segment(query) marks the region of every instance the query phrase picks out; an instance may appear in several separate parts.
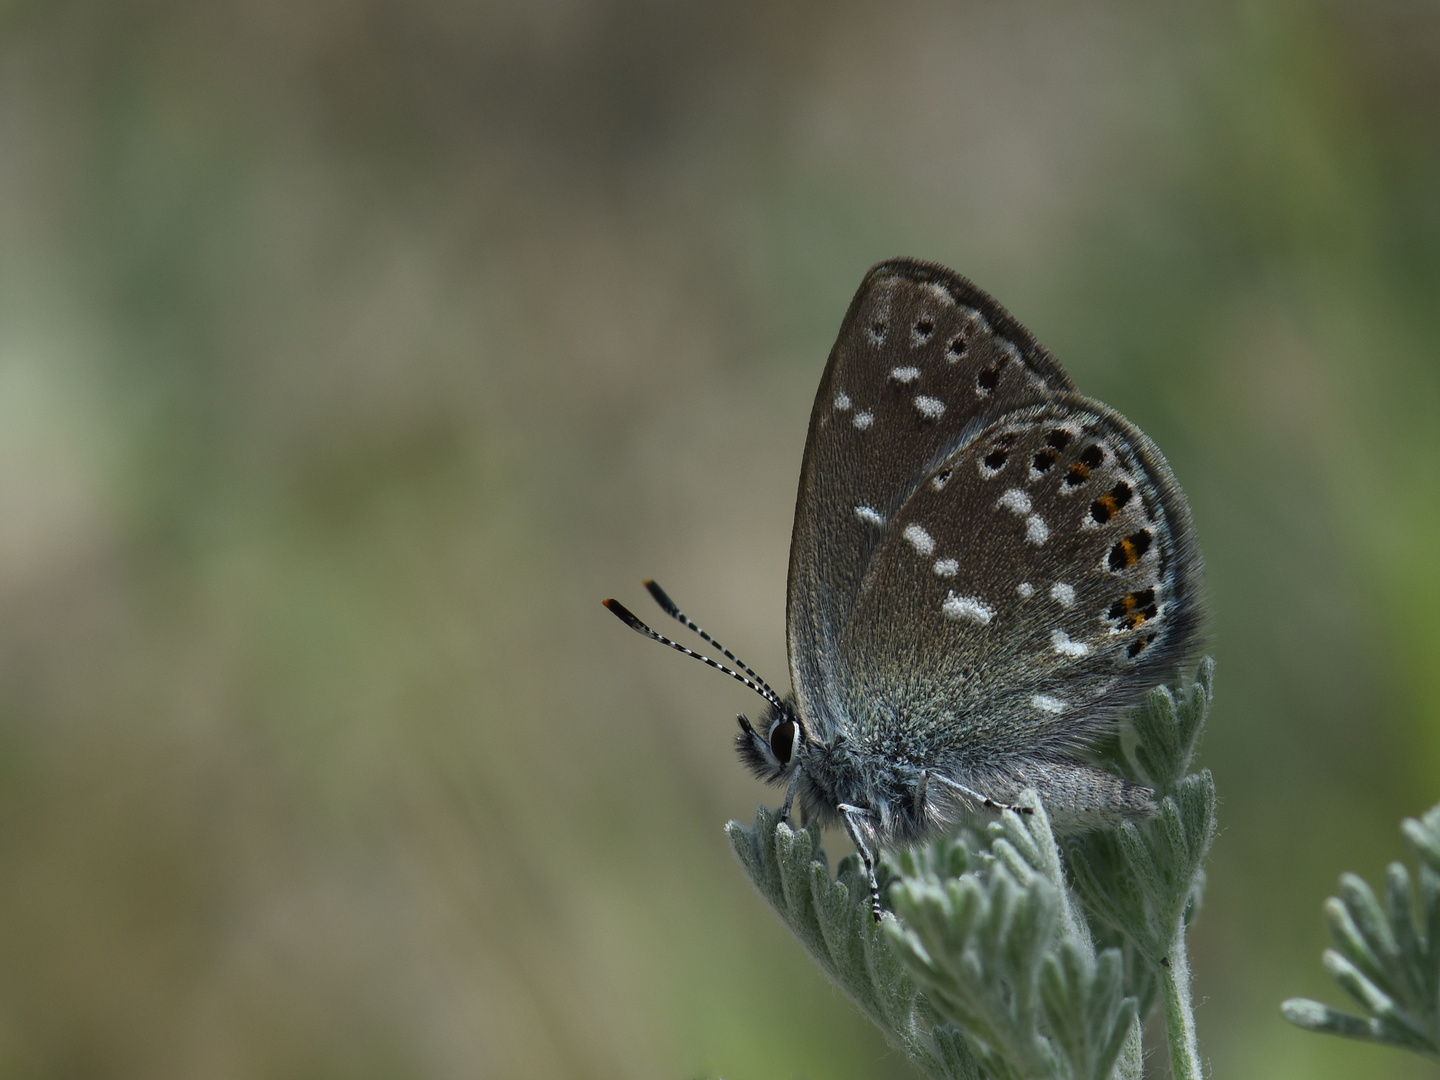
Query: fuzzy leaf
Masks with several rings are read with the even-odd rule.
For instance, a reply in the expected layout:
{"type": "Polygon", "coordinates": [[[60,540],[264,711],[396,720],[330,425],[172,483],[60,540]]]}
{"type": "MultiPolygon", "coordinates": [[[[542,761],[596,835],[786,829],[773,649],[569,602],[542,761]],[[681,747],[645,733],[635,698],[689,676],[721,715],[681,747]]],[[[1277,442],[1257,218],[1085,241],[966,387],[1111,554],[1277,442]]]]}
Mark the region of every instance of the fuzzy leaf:
{"type": "Polygon", "coordinates": [[[1145,1007],[1142,1018],[1163,994],[1173,1075],[1189,1080],[1203,1076],[1194,1027],[1184,935],[1201,901],[1205,879],[1202,865],[1215,832],[1215,790],[1209,771],[1186,776],[1211,704],[1214,666],[1207,657],[1192,685],[1176,690],[1158,687],[1128,722],[1133,741],[1120,766],[1133,779],[1151,784],[1160,797],[1157,812],[1150,818],[1070,838],[1065,850],[1076,896],[1091,922],[1096,940],[1120,948],[1125,993],[1145,1007]]]}
{"type": "MultiPolygon", "coordinates": [[[[1179,780],[1151,819],[1126,823],[1111,832],[1098,832],[1071,838],[1066,854],[1079,899],[1094,920],[1135,949],[1149,964],[1158,965],[1168,957],[1198,903],[1204,880],[1201,865],[1214,835],[1215,786],[1208,770],[1179,780]]],[[[1138,987],[1131,982],[1126,989],[1138,997],[1138,987]]],[[[1152,694],[1152,705],[1163,698],[1152,694]]]]}
{"type": "Polygon", "coordinates": [[[983,1069],[1000,1080],[1042,1077],[1105,1080],[1114,1075],[1139,1076],[1137,1002],[1124,994],[1123,957],[1113,948],[1096,958],[1084,918],[1071,909],[1058,850],[1042,805],[1028,792],[1020,801],[1034,812],[1025,816],[1008,811],[990,830],[990,847],[976,852],[972,869],[957,880],[944,881],[933,875],[906,876],[891,894],[898,921],[885,927],[898,953],[939,1013],[967,1032],[983,1069]],[[1116,1069],[1122,1052],[1130,1041],[1136,1043],[1123,1071],[1116,1069]]]}
{"type": "MultiPolygon", "coordinates": [[[[837,986],[926,1074],[939,1080],[980,1080],[980,1071],[961,1033],[934,1026],[932,1010],[893,952],[881,928],[874,923],[869,910],[868,887],[854,857],[843,860],[837,879],[831,879],[817,826],[796,832],[766,807],[759,808],[752,829],[733,821],[726,827],[733,849],[755,886],[837,986]]],[[[893,916],[886,915],[885,923],[893,924],[893,916]]]]}
{"type": "Polygon", "coordinates": [[[1291,1022],[1311,1030],[1389,1044],[1440,1060],[1440,871],[1440,808],[1439,804],[1420,819],[1406,819],[1401,831],[1420,860],[1417,891],[1404,865],[1395,862],[1387,868],[1384,906],[1365,882],[1353,874],[1342,874],[1340,897],[1327,899],[1324,909],[1335,947],[1324,952],[1322,960],[1335,981],[1358,1003],[1367,1016],[1355,1016],[1307,999],[1292,999],[1282,1004],[1282,1014],[1291,1022]]]}
{"type": "Polygon", "coordinates": [[[1149,784],[1162,796],[1169,793],[1186,774],[1198,745],[1213,696],[1214,660],[1208,657],[1201,661],[1194,682],[1179,691],[1163,686],[1151,691],[1144,708],[1137,711],[1129,720],[1137,742],[1130,758],[1140,767],[1132,772],[1132,778],[1149,784]]]}
{"type": "Polygon", "coordinates": [[[1110,1075],[1136,1018],[1136,1000],[1123,994],[1123,961],[1117,950],[1108,950],[1095,959],[1067,940],[1046,961],[1041,981],[1041,994],[1050,1030],[1075,1080],[1106,1080],[1110,1075]]]}

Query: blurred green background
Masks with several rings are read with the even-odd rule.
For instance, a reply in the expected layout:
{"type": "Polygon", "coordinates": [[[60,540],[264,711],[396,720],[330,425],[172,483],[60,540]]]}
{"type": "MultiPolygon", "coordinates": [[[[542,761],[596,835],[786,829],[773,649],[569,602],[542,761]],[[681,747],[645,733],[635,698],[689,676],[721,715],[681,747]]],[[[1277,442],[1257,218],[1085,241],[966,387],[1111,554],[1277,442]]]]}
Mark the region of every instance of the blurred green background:
{"type": "Polygon", "coordinates": [[[630,635],[598,603],[613,594],[642,610],[648,575],[773,681],[785,681],[783,607],[790,518],[810,403],[839,319],[866,267],[898,253],[945,261],[993,292],[1063,359],[1083,390],[1119,407],[1160,442],[1191,499],[1208,564],[1219,694],[1203,752],[1223,799],[1207,900],[1193,937],[1202,1046],[1218,1077],[1434,1077],[1416,1058],[1305,1034],[1281,1022],[1278,1001],[1295,993],[1340,1000],[1321,970],[1321,903],[1344,868],[1375,876],[1402,851],[1396,824],[1440,797],[1440,4],[1392,2],[730,4],[595,0],[7,2],[0,12],[0,1077],[859,1078],[914,1075],[825,982],[750,889],[720,829],[774,797],[733,759],[733,712],[757,705],[746,690],[630,635]]]}

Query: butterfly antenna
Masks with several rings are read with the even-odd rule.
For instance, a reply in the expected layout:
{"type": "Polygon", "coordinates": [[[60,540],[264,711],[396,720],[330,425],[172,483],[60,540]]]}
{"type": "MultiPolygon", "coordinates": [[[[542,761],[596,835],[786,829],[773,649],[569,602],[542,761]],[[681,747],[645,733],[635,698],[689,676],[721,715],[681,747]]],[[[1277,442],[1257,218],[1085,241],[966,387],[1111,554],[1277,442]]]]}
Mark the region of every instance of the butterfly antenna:
{"type": "Polygon", "coordinates": [[[777,708],[783,708],[783,704],[773,690],[761,680],[757,682],[734,670],[686,647],[652,629],[616,600],[607,598],[603,602],[604,606],[629,627],[639,633],[674,649],[728,675],[747,686],[777,708]]]}
{"type": "Polygon", "coordinates": [[[645,580],[644,585],[661,608],[668,614],[716,648],[738,668],[750,677],[768,692],[767,697],[778,699],[774,691],[760,675],[683,613],[663,589],[654,580],[645,580]]]}

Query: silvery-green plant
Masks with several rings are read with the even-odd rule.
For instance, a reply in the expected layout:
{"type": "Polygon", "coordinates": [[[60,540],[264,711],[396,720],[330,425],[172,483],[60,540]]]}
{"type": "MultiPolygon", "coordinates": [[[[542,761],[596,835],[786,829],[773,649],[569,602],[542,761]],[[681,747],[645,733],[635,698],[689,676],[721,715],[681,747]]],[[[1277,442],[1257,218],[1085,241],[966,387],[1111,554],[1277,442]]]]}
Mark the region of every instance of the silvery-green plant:
{"type": "Polygon", "coordinates": [[[972,830],[881,860],[881,887],[890,908],[878,925],[870,917],[865,876],[855,856],[845,858],[832,878],[817,827],[796,830],[762,807],[752,827],[729,823],[731,843],[754,884],[837,986],[929,1077],[971,1080],[1139,1080],[1143,1020],[1162,998],[1173,1073],[1180,1080],[1200,1080],[1202,1068],[1195,1036],[1185,935],[1204,890],[1202,863],[1214,833],[1214,786],[1208,771],[1188,773],[1211,701],[1213,663],[1206,659],[1192,684],[1179,689],[1157,688],[1129,719],[1107,754],[1109,768],[1154,789],[1159,809],[1153,818],[1057,839],[1041,801],[1031,791],[1019,801],[1029,813],[1007,812],[980,832],[972,830]]]}
{"type": "Polygon", "coordinates": [[[1418,896],[1405,865],[1395,862],[1387,868],[1383,904],[1364,880],[1348,872],[1340,878],[1340,897],[1329,898],[1323,906],[1335,947],[1324,952],[1323,963],[1334,979],[1357,1002],[1366,1015],[1356,1016],[1310,999],[1294,998],[1282,1003],[1282,1013],[1289,1021],[1310,1030],[1388,1044],[1440,1060],[1440,808],[1438,804],[1419,819],[1405,819],[1400,829],[1418,860],[1418,896]]]}

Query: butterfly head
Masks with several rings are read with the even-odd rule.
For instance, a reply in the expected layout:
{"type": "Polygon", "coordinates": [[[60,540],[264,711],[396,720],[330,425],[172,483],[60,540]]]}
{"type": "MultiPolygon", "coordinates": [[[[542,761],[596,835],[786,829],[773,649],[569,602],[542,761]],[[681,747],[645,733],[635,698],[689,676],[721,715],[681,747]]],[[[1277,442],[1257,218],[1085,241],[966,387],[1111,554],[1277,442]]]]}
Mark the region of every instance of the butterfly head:
{"type": "Polygon", "coordinates": [[[737,718],[741,730],[736,739],[737,750],[741,759],[757,777],[771,783],[778,783],[789,779],[799,764],[808,741],[791,697],[777,705],[772,703],[757,727],[742,713],[737,718]]]}

